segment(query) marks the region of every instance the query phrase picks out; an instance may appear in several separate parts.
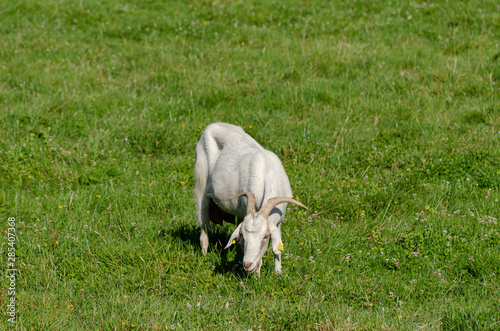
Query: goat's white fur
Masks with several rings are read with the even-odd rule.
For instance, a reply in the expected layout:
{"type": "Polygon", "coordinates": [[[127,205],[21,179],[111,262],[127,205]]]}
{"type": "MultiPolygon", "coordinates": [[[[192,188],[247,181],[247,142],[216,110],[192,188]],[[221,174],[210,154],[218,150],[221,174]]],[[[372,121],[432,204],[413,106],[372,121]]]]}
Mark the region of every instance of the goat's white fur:
{"type": "Polygon", "coordinates": [[[299,202],[292,199],[292,193],[289,181],[285,171],[278,157],[273,153],[263,148],[240,127],[224,123],[213,123],[206,128],[196,148],[195,176],[195,195],[197,210],[197,221],[201,228],[200,242],[203,253],[207,254],[208,244],[208,232],[210,227],[209,212],[210,198],[222,210],[239,218],[244,218],[243,222],[238,225],[225,248],[230,246],[234,240],[239,239],[244,252],[243,265],[247,271],[259,274],[262,263],[262,258],[268,247],[271,236],[276,272],[281,272],[281,222],[285,215],[287,203],[280,203],[274,206],[266,218],[250,210],[259,210],[265,206],[269,199],[277,197],[288,198],[287,202],[291,202],[306,207],[299,202]],[[247,199],[255,201],[255,209],[247,205],[247,199]],[[246,192],[247,198],[240,196],[236,199],[231,198],[242,192],[246,192]],[[254,196],[255,200],[248,197],[254,196]]]}

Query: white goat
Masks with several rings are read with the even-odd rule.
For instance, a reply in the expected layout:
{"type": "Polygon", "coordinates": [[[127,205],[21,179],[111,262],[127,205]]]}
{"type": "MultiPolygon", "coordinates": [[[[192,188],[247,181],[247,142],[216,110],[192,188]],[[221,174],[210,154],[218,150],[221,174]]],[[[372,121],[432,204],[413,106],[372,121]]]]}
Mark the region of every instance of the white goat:
{"type": "Polygon", "coordinates": [[[234,223],[235,216],[240,220],[244,218],[231,236],[225,249],[239,239],[244,253],[243,262],[244,269],[259,276],[263,256],[267,249],[271,236],[276,272],[281,272],[281,252],[283,248],[281,240],[281,222],[285,215],[287,203],[292,203],[308,209],[303,204],[293,199],[289,180],[279,158],[273,153],[263,148],[240,127],[224,123],[213,123],[206,128],[196,148],[195,176],[195,196],[197,208],[197,221],[201,228],[200,242],[203,253],[207,254],[209,225],[210,221],[221,225],[223,220],[234,223]],[[246,201],[241,196],[246,196],[246,201]]]}

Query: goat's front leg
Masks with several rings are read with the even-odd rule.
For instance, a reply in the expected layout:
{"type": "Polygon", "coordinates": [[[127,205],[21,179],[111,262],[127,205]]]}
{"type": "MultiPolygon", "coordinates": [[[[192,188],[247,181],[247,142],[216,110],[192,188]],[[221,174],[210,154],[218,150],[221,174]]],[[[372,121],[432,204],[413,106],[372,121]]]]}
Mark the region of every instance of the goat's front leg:
{"type": "Polygon", "coordinates": [[[282,268],[281,261],[281,252],[278,253],[280,254],[274,254],[274,258],[275,272],[278,274],[280,274],[282,270],[280,269],[282,268]]]}
{"type": "Polygon", "coordinates": [[[281,223],[279,223],[275,229],[274,236],[272,234],[274,261],[276,275],[281,273],[282,264],[281,266],[281,253],[283,250],[283,245],[281,241],[281,223]]]}
{"type": "Polygon", "coordinates": [[[260,271],[262,264],[262,258],[258,263],[258,265],[255,270],[254,273],[257,277],[260,277],[260,271]]]}

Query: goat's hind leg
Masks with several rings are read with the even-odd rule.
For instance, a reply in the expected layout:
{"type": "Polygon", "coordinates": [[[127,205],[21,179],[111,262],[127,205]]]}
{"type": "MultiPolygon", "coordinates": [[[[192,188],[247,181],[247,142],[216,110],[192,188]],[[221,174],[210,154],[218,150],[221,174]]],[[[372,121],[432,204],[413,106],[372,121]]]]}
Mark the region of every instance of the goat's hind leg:
{"type": "Polygon", "coordinates": [[[205,196],[198,201],[199,205],[197,207],[197,221],[200,226],[201,230],[200,239],[200,244],[204,255],[208,254],[207,253],[209,244],[208,233],[210,229],[209,210],[209,199],[205,196]]]}
{"type": "Polygon", "coordinates": [[[207,254],[209,242],[208,237],[208,233],[210,228],[209,211],[209,205],[210,199],[207,195],[208,165],[207,155],[203,146],[204,137],[202,135],[202,138],[198,144],[196,150],[195,173],[195,185],[194,192],[196,204],[196,212],[197,222],[200,226],[201,229],[200,242],[203,254],[207,254]]]}
{"type": "Polygon", "coordinates": [[[205,194],[204,187],[197,186],[195,188],[196,208],[196,212],[197,222],[201,228],[200,241],[201,248],[204,255],[208,254],[207,253],[209,244],[208,233],[210,229],[210,223],[209,212],[210,198],[205,194]]]}

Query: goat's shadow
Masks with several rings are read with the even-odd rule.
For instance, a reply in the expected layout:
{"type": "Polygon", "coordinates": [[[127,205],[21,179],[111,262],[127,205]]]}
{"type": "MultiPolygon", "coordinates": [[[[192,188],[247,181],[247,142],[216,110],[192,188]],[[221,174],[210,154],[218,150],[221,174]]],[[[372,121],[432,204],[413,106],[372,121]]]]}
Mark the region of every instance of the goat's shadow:
{"type": "MultiPolygon", "coordinates": [[[[216,274],[232,274],[240,278],[245,278],[249,275],[243,270],[241,263],[243,256],[241,249],[238,244],[233,245],[227,249],[223,249],[230,238],[230,236],[224,227],[212,225],[209,235],[209,252],[217,252],[220,258],[215,265],[214,272],[216,274]],[[233,252],[237,252],[235,258],[231,260],[228,259],[228,254],[233,255],[233,252]]],[[[200,228],[184,224],[170,230],[164,229],[159,230],[159,237],[161,238],[167,236],[178,239],[183,242],[185,242],[196,248],[198,254],[202,254],[200,243],[200,228]]]]}

